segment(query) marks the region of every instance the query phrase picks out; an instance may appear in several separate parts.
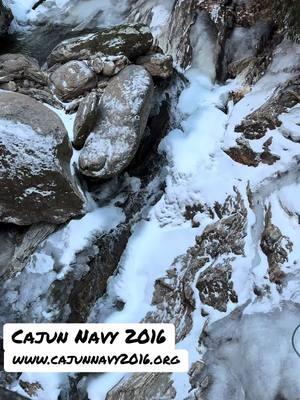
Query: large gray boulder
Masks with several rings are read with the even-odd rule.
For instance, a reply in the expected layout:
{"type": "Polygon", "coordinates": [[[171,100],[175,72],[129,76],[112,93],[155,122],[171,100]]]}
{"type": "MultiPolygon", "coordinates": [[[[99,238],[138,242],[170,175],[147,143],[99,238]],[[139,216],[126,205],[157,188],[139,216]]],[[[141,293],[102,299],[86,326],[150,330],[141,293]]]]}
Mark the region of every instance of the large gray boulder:
{"type": "Polygon", "coordinates": [[[10,10],[6,7],[4,5],[2,0],[0,0],[0,36],[7,33],[8,30],[11,22],[13,18],[13,16],[10,10]]]}
{"type": "Polygon", "coordinates": [[[56,69],[50,76],[50,80],[54,88],[55,93],[62,101],[71,100],[83,94],[91,89],[95,88],[97,84],[97,77],[95,73],[89,68],[85,62],[81,61],[70,61],[56,69]]]}
{"type": "Polygon", "coordinates": [[[130,59],[134,59],[148,52],[152,45],[153,39],[152,35],[148,27],[142,24],[126,24],[100,30],[98,32],[81,36],[63,41],[55,47],[49,56],[47,61],[49,67],[58,63],[64,63],[71,60],[80,60],[87,59],[98,53],[102,53],[106,55],[124,55],[130,59]]]}
{"type": "Polygon", "coordinates": [[[81,172],[85,175],[90,177],[107,179],[117,175],[127,167],[135,155],[138,148],[147,123],[152,103],[153,87],[152,77],[143,67],[135,65],[130,65],[124,69],[110,81],[103,94],[99,107],[99,116],[93,131],[88,138],[82,151],[79,158],[79,165],[81,172]]]}
{"type": "Polygon", "coordinates": [[[48,108],[30,97],[21,94],[6,92],[0,92],[0,221],[22,225],[29,225],[40,222],[47,222],[56,224],[64,222],[72,217],[82,213],[84,202],[83,198],[73,179],[70,169],[70,161],[72,154],[72,150],[65,127],[59,117],[48,108]]]}

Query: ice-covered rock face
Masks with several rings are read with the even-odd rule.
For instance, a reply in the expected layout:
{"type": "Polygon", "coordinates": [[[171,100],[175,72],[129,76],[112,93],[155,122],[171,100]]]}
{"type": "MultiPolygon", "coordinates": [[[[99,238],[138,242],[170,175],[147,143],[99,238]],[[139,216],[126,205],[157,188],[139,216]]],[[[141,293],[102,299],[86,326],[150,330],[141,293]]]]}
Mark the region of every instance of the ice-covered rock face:
{"type": "Polygon", "coordinates": [[[29,225],[34,223],[43,222],[61,223],[83,212],[84,201],[74,181],[70,171],[70,161],[72,153],[66,130],[62,122],[55,113],[48,108],[27,96],[11,93],[1,92],[0,97],[0,172],[0,180],[1,184],[0,195],[0,221],[9,222],[21,225],[29,225]]]}
{"type": "Polygon", "coordinates": [[[123,14],[127,8],[127,0],[68,0],[56,0],[50,3],[46,2],[33,10],[32,7],[38,2],[34,0],[6,0],[6,2],[11,8],[17,22],[21,25],[31,23],[60,23],[73,25],[79,25],[83,28],[87,26],[108,26],[120,23],[123,18],[123,14]]]}
{"type": "Polygon", "coordinates": [[[168,0],[163,2],[156,0],[147,1],[139,0],[130,2],[130,12],[128,18],[131,21],[138,21],[143,22],[149,25],[154,35],[162,49],[168,54],[172,56],[175,62],[179,67],[184,69],[189,66],[192,58],[192,49],[190,41],[190,35],[192,27],[196,20],[197,12],[197,0],[168,0]]]}
{"type": "Polygon", "coordinates": [[[109,178],[118,175],[130,162],[136,153],[146,126],[152,104],[153,86],[153,82],[151,76],[142,66],[130,65],[124,69],[110,81],[103,94],[99,107],[99,115],[98,120],[92,132],[88,138],[82,151],[79,158],[79,166],[81,171],[84,175],[96,178],[109,178]]]}
{"type": "Polygon", "coordinates": [[[283,303],[280,308],[268,313],[256,313],[248,315],[242,312],[238,315],[237,311],[224,319],[211,325],[203,337],[203,343],[209,348],[204,360],[208,366],[199,381],[208,373],[210,383],[205,398],[209,400],[221,399],[228,400],[242,400],[246,399],[265,400],[275,399],[298,400],[300,391],[299,373],[300,367],[300,359],[293,348],[292,343],[292,336],[300,321],[300,312],[299,305],[292,303],[283,303]]]}

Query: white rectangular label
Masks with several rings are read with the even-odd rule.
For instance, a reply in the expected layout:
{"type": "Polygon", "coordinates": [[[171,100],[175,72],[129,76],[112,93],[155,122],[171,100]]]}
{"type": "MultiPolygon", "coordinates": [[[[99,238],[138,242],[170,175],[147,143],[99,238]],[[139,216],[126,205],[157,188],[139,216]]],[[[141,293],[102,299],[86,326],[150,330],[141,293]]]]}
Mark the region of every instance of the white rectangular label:
{"type": "Polygon", "coordinates": [[[188,354],[186,350],[175,350],[175,327],[171,324],[87,324],[4,324],[4,369],[8,372],[188,372],[188,354]]]}

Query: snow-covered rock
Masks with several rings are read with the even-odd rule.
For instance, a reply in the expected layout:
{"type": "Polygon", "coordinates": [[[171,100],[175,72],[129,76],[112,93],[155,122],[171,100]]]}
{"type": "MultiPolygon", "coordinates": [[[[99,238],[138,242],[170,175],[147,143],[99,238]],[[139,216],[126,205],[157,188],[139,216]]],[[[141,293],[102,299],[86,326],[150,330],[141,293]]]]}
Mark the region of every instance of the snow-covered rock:
{"type": "Polygon", "coordinates": [[[97,78],[95,73],[89,68],[85,62],[81,61],[70,61],[65,64],[57,68],[50,76],[50,80],[54,88],[55,94],[63,101],[71,100],[79,96],[96,87],[97,83],[97,78]]]}
{"type": "Polygon", "coordinates": [[[73,132],[74,135],[73,140],[73,145],[76,149],[80,149],[83,147],[86,140],[89,135],[94,127],[97,119],[98,111],[98,105],[99,99],[97,93],[92,92],[81,101],[74,121],[73,132]]]}
{"type": "Polygon", "coordinates": [[[91,58],[91,60],[90,64],[92,69],[98,74],[102,74],[107,77],[110,77],[118,73],[129,64],[129,61],[127,57],[123,55],[111,56],[106,56],[102,54],[99,54],[91,58]]]}
{"type": "Polygon", "coordinates": [[[165,373],[163,374],[148,373],[146,374],[136,374],[129,378],[124,378],[116,388],[113,388],[107,393],[106,400],[114,400],[147,399],[158,398],[170,400],[175,399],[176,395],[176,391],[172,385],[172,381],[170,379],[170,374],[165,373]]]}
{"type": "Polygon", "coordinates": [[[92,132],[87,140],[79,158],[79,166],[81,171],[84,175],[96,178],[108,178],[117,175],[127,167],[136,153],[146,126],[152,104],[153,84],[150,74],[141,66],[130,65],[124,69],[110,81],[104,92],[99,105],[99,118],[92,132]]]}
{"type": "Polygon", "coordinates": [[[66,40],[56,46],[48,57],[48,65],[51,66],[57,63],[64,63],[70,60],[86,59],[98,53],[102,53],[106,55],[124,55],[130,59],[134,59],[141,55],[145,54],[151,47],[153,39],[152,35],[148,27],[142,24],[127,24],[101,30],[97,32],[66,40]]]}
{"type": "Polygon", "coordinates": [[[14,93],[0,92],[0,141],[1,145],[0,168],[0,180],[1,184],[0,195],[0,221],[9,222],[21,225],[28,225],[39,222],[62,223],[74,216],[79,215],[83,212],[84,200],[70,172],[70,162],[72,151],[64,125],[55,113],[48,108],[27,96],[14,93]]]}
{"type": "Polygon", "coordinates": [[[206,365],[199,375],[197,384],[198,396],[208,400],[214,400],[220,398],[234,400],[240,400],[250,398],[259,400],[284,399],[292,400],[298,398],[300,387],[298,376],[300,361],[292,346],[292,334],[299,323],[300,315],[299,305],[292,302],[283,302],[280,306],[269,312],[258,312],[249,314],[243,308],[237,309],[227,317],[210,325],[204,332],[202,338],[203,343],[208,349],[203,361],[206,365]],[[207,381],[206,387],[200,383],[207,381]]]}
{"type": "Polygon", "coordinates": [[[173,67],[172,63],[173,61],[171,56],[166,55],[158,53],[154,53],[156,54],[151,54],[139,57],[136,61],[136,64],[141,65],[150,73],[153,77],[168,78],[172,75],[173,71],[173,67]]]}
{"type": "Polygon", "coordinates": [[[30,257],[37,248],[39,244],[45,240],[58,226],[54,224],[48,224],[38,223],[25,228],[26,227],[18,227],[14,225],[9,225],[3,224],[0,229],[1,242],[0,251],[1,256],[0,259],[0,275],[3,280],[10,279],[18,273],[21,272],[26,265],[30,257]]]}

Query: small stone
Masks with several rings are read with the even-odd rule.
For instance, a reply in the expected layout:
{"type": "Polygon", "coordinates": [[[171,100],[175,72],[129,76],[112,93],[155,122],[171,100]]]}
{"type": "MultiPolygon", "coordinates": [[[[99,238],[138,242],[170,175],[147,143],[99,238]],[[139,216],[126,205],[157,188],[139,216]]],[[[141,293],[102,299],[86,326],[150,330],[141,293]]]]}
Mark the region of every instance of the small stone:
{"type": "Polygon", "coordinates": [[[26,78],[23,82],[23,87],[25,88],[29,88],[30,86],[30,84],[28,80],[26,78]]]}
{"type": "Polygon", "coordinates": [[[0,85],[0,87],[2,90],[13,91],[13,92],[17,91],[18,88],[16,83],[13,81],[9,81],[8,83],[4,83],[0,85]]]}
{"type": "Polygon", "coordinates": [[[96,74],[101,74],[103,70],[104,66],[104,63],[102,59],[103,58],[97,57],[91,61],[91,67],[96,74]]]}
{"type": "Polygon", "coordinates": [[[103,75],[109,77],[114,75],[115,67],[115,65],[113,61],[108,60],[103,63],[103,75]]]}
{"type": "Polygon", "coordinates": [[[151,54],[139,57],[136,61],[136,64],[141,65],[154,77],[157,77],[165,79],[170,77],[173,72],[173,60],[171,56],[158,53],[154,53],[156,54],[151,54]]]}

